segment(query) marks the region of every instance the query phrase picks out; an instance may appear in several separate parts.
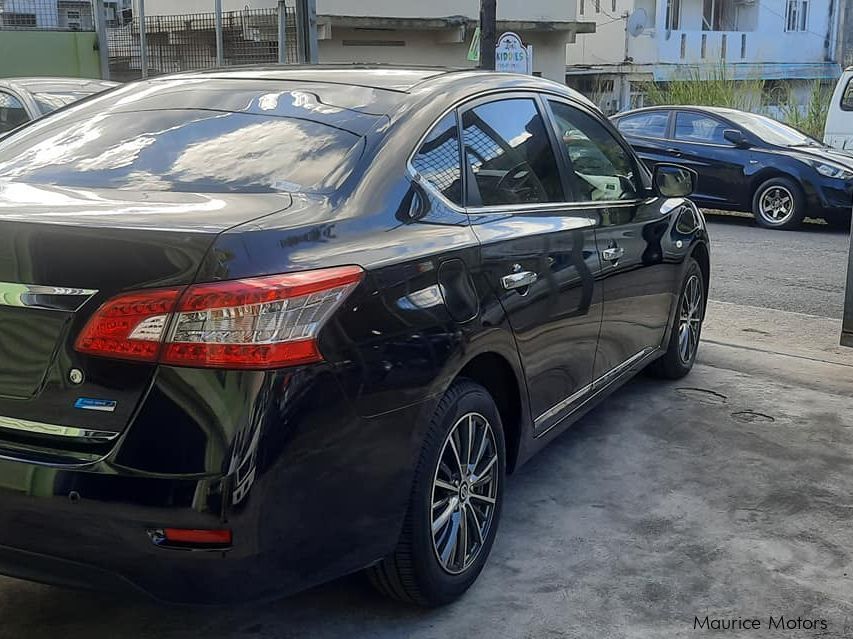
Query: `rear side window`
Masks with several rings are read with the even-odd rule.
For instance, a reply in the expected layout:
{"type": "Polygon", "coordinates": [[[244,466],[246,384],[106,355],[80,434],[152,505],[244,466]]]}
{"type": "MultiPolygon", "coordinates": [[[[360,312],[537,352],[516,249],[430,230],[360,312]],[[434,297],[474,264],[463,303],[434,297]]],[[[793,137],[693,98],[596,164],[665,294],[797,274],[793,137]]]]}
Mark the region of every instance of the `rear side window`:
{"type": "Polygon", "coordinates": [[[684,141],[726,145],[731,145],[725,140],[724,133],[726,127],[722,122],[711,117],[696,113],[684,112],[677,112],[675,126],[675,139],[684,141]]]}
{"type": "Polygon", "coordinates": [[[190,109],[153,110],[91,114],[87,107],[64,117],[52,117],[41,120],[0,142],[0,174],[6,179],[31,183],[127,190],[155,190],[219,192],[326,191],[346,177],[363,149],[362,137],[339,127],[332,126],[303,117],[278,117],[247,113],[190,109]]]}
{"type": "Polygon", "coordinates": [[[618,120],[617,127],[624,135],[639,137],[666,138],[667,128],[669,115],[668,112],[645,112],[623,117],[618,120]]]}
{"type": "Polygon", "coordinates": [[[447,199],[458,205],[462,205],[461,159],[456,115],[455,112],[447,115],[435,125],[412,160],[412,166],[419,174],[447,199]]]}
{"type": "Polygon", "coordinates": [[[29,121],[29,117],[24,106],[18,98],[6,92],[0,91],[0,134],[8,132],[29,121]]]}
{"type": "Polygon", "coordinates": [[[474,177],[481,203],[486,206],[557,202],[565,201],[556,159],[544,122],[534,100],[527,98],[501,100],[484,104],[465,112],[463,119],[463,137],[466,160],[474,177]]]}
{"type": "Polygon", "coordinates": [[[841,109],[845,111],[853,111],[853,76],[847,82],[841,100],[841,109]]]}

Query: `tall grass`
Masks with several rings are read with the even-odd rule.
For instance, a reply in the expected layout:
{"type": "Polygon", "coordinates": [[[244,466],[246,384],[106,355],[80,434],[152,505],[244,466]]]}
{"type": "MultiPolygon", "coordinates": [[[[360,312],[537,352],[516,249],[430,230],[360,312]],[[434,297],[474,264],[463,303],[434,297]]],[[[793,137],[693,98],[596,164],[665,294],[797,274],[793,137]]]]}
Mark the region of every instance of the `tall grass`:
{"type": "Polygon", "coordinates": [[[819,140],[823,139],[824,128],[830,105],[833,89],[816,80],[810,88],[808,99],[802,109],[796,102],[790,91],[787,99],[781,108],[781,114],[783,121],[805,133],[819,140]]]}
{"type": "Polygon", "coordinates": [[[805,106],[798,103],[792,89],[785,89],[785,96],[777,96],[773,101],[780,104],[775,114],[762,104],[762,96],[767,87],[763,79],[734,80],[726,65],[722,64],[709,69],[689,68],[683,72],[679,79],[664,83],[651,82],[644,85],[646,103],[653,106],[666,105],[684,105],[729,107],[747,111],[774,115],[790,125],[815,138],[822,139],[824,126],[829,107],[832,89],[818,81],[813,82],[805,106]]]}

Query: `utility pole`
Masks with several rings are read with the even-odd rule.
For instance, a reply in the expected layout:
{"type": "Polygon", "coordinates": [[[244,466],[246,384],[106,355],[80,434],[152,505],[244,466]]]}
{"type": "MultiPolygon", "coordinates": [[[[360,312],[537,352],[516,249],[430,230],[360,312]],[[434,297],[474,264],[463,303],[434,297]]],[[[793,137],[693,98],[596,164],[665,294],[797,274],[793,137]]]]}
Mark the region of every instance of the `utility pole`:
{"type": "Polygon", "coordinates": [[[214,5],[216,56],[216,61],[217,67],[224,67],[224,50],[223,35],[222,12],[222,0],[215,0],[214,5]]]}
{"type": "Polygon", "coordinates": [[[144,6],[146,0],[137,0],[137,7],[136,14],[139,26],[140,38],[140,52],[141,74],[142,79],[147,79],[148,75],[148,62],[147,43],[146,26],[144,6]]]}
{"type": "Polygon", "coordinates": [[[480,0],[480,69],[495,70],[495,55],[497,31],[496,18],[496,0],[480,0]]]}
{"type": "Polygon", "coordinates": [[[300,62],[311,64],[318,64],[318,36],[317,19],[316,0],[296,0],[297,41],[298,45],[300,62]]]}

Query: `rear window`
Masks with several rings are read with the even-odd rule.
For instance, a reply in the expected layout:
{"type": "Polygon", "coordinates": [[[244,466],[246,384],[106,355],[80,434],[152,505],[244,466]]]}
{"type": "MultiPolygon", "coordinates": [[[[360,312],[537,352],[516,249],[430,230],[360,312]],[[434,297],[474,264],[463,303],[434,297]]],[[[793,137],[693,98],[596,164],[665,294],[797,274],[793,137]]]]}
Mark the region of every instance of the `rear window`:
{"type": "Polygon", "coordinates": [[[45,115],[50,113],[57,109],[82,99],[91,95],[94,91],[65,91],[61,92],[46,92],[33,94],[33,98],[37,105],[41,114],[45,115]]]}
{"type": "Polygon", "coordinates": [[[27,183],[129,190],[157,190],[215,192],[330,191],[348,175],[354,162],[362,154],[363,138],[344,129],[307,118],[287,117],[197,109],[169,109],[103,113],[88,108],[41,120],[0,141],[0,177],[27,183]]]}

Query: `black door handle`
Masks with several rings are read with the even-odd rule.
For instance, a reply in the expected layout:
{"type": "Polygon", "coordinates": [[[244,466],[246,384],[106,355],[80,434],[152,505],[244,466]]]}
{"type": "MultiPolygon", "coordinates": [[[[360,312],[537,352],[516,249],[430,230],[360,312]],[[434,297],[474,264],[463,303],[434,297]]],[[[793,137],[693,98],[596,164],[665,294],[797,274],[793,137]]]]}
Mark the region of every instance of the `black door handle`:
{"type": "Polygon", "coordinates": [[[680,150],[676,148],[669,148],[665,150],[667,153],[678,156],[681,156],[682,154],[680,150]]]}

